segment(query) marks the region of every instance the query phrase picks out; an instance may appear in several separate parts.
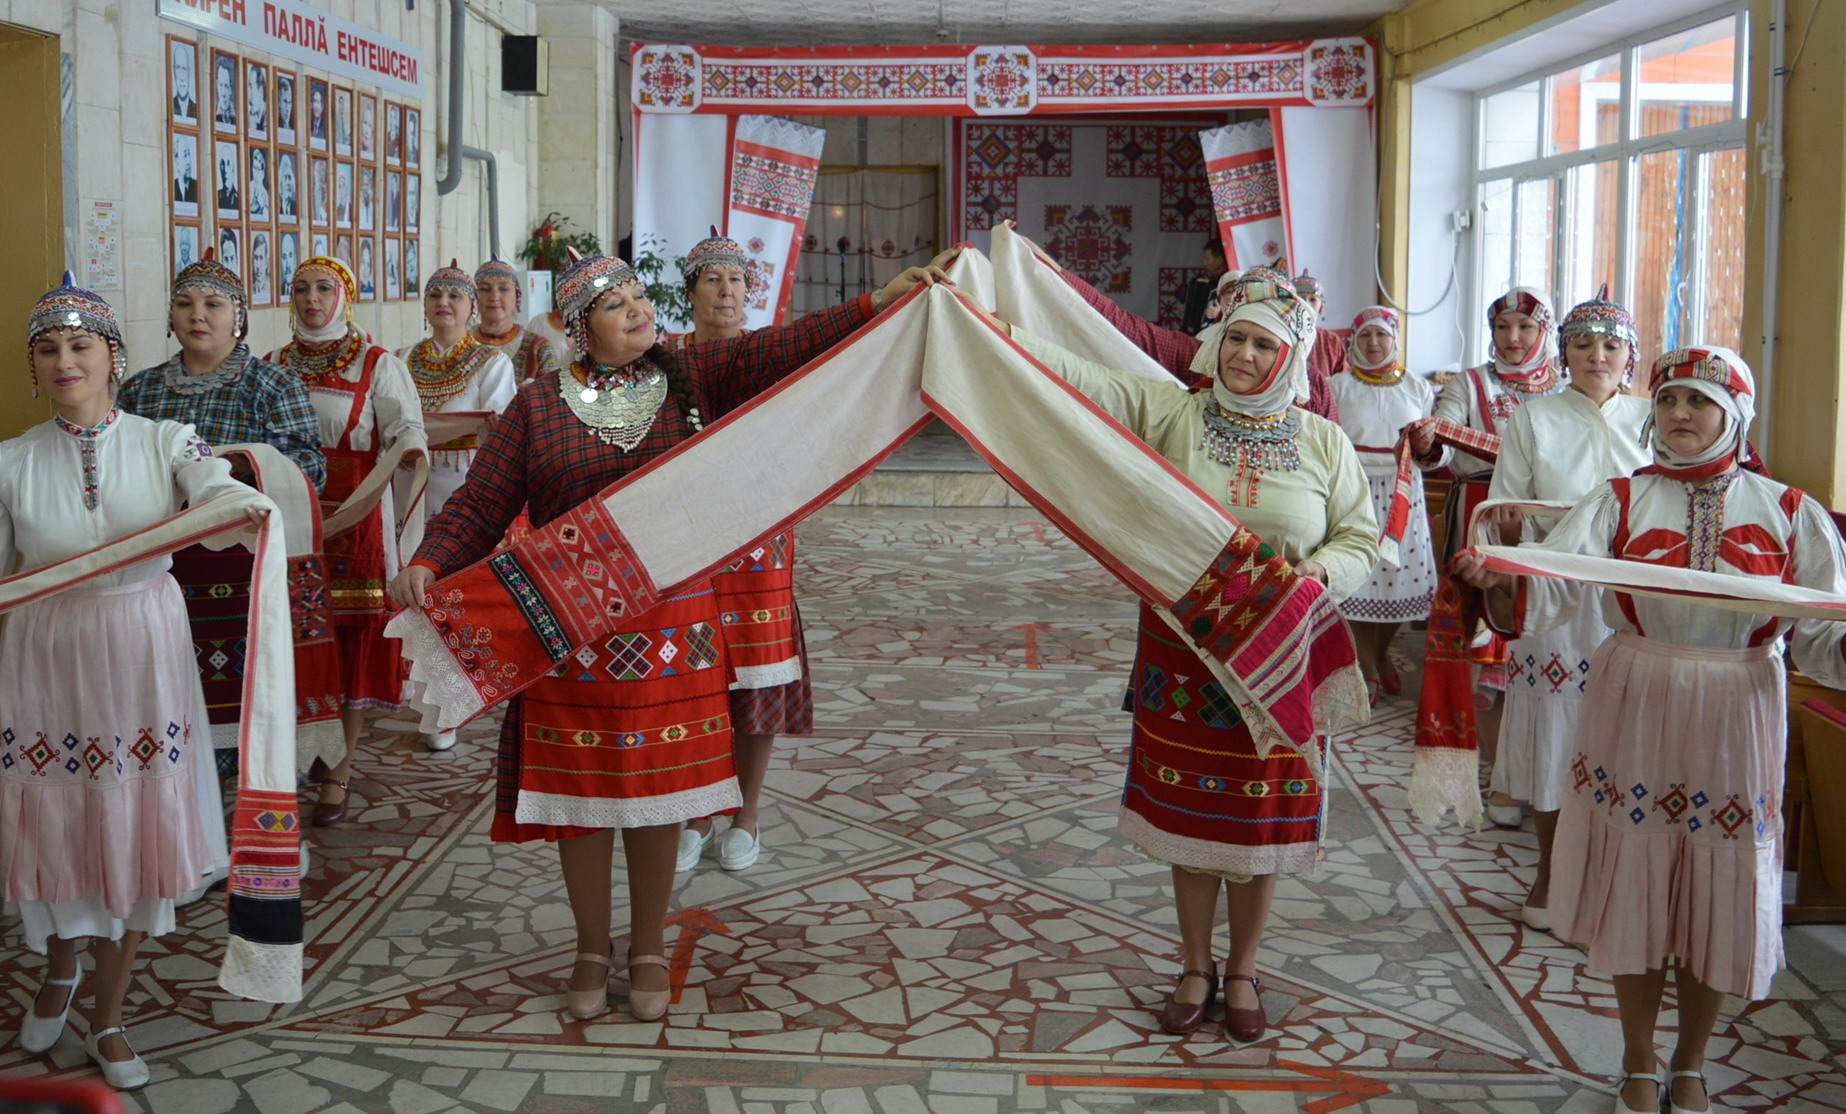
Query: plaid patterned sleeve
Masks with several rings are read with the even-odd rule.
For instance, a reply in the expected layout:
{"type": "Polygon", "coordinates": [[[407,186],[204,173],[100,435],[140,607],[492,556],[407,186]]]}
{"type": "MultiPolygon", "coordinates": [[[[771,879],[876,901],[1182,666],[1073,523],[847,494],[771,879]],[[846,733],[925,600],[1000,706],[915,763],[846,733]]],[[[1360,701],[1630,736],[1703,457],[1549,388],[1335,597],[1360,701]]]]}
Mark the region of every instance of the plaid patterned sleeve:
{"type": "Polygon", "coordinates": [[[1201,377],[1191,372],[1190,365],[1200,346],[1199,340],[1182,332],[1166,329],[1126,311],[1069,268],[1059,270],[1066,283],[1141,350],[1190,388],[1199,386],[1201,377]]]}
{"type": "Polygon", "coordinates": [[[503,540],[508,528],[527,503],[531,421],[530,407],[535,389],[542,389],[547,384],[530,384],[518,392],[487,434],[468,470],[466,480],[425,527],[424,540],[412,560],[432,566],[439,576],[453,573],[485,557],[503,540]]]}
{"type": "Polygon", "coordinates": [[[790,324],[756,330],[738,338],[682,348],[675,354],[700,383],[705,405],[714,412],[703,416],[707,422],[717,419],[827,351],[875,315],[868,294],[838,306],[814,312],[790,324]]]}
{"type": "Polygon", "coordinates": [[[253,366],[253,372],[260,370],[267,388],[261,395],[266,405],[258,417],[265,427],[260,438],[296,462],[311,481],[317,493],[323,489],[326,477],[326,464],[316,416],[308,389],[299,376],[278,365],[258,360],[253,366]]]}
{"type": "Polygon", "coordinates": [[[1328,377],[1310,369],[1310,401],[1304,409],[1337,424],[1339,420],[1337,402],[1331,391],[1328,377]]]}

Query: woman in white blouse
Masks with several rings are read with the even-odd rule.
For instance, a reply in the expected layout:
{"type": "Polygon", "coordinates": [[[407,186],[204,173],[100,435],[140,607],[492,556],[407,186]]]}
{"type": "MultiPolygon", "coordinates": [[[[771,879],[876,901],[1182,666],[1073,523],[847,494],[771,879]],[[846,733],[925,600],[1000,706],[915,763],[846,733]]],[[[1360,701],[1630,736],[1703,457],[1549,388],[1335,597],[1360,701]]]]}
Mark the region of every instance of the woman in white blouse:
{"type": "MultiPolygon", "coordinates": [[[[1702,1069],[1725,994],[1761,1000],[1782,963],[1780,854],[1786,735],[1784,640],[1795,665],[1827,686],[1846,687],[1845,622],[1784,619],[1542,577],[1524,578],[1517,599],[1508,599],[1512,577],[1484,571],[1477,556],[1456,558],[1457,575],[1481,588],[1522,631],[1556,630],[1581,613],[1585,593],[1599,598],[1603,620],[1614,632],[1592,656],[1578,734],[1568,762],[1554,854],[1549,913],[1558,938],[1585,946],[1587,968],[1612,975],[1621,1028],[1623,1081],[1616,1114],[1655,1114],[1666,1097],[1674,1114],[1711,1110],[1702,1069]],[[1668,967],[1676,967],[1677,1011],[1669,1081],[1659,1078],[1655,1034],[1668,967]]],[[[1754,376],[1736,353],[1716,346],[1669,351],[1654,364],[1650,433],[1652,465],[1598,485],[1555,526],[1541,548],[1721,575],[1739,597],[1786,584],[1846,597],[1846,550],[1828,514],[1813,498],[1750,470],[1746,432],[1754,416],[1754,376]]]]}
{"type": "MultiPolygon", "coordinates": [[[[1651,409],[1648,400],[1625,392],[1635,366],[1637,333],[1632,318],[1624,308],[1607,300],[1604,294],[1571,309],[1558,329],[1569,377],[1568,390],[1532,400],[1516,410],[1509,420],[1488,496],[1492,500],[1576,502],[1605,480],[1630,475],[1652,459],[1640,435],[1651,409]]],[[[1492,778],[1492,791],[1531,804],[1540,854],[1533,885],[1518,915],[1527,926],[1549,931],[1548,900],[1552,850],[1568,757],[1575,740],[1591,655],[1609,634],[1595,600],[1586,598],[1575,614],[1558,628],[1513,639],[1507,645],[1507,687],[1492,778]]],[[[1507,508],[1488,512],[1508,543],[1544,539],[1548,523],[1507,508]]]]}
{"type": "MultiPolygon", "coordinates": [[[[129,566],[19,609],[0,630],[0,885],[17,905],[28,948],[49,958],[43,987],[21,1023],[20,1047],[43,1053],[58,1043],[79,982],[78,941],[91,937],[95,967],[86,1051],[114,1087],[139,1088],[150,1073],[126,1041],[122,1008],[140,941],[175,928],[175,900],[224,863],[225,842],[207,718],[181,593],[165,558],[129,566]]],[[[0,569],[39,569],[148,527],[190,505],[245,490],[188,424],[140,418],[113,406],[124,366],[121,334],[109,306],[65,276],[63,285],[39,300],[27,328],[34,384],[51,396],[55,417],[0,445],[0,569]]]]}

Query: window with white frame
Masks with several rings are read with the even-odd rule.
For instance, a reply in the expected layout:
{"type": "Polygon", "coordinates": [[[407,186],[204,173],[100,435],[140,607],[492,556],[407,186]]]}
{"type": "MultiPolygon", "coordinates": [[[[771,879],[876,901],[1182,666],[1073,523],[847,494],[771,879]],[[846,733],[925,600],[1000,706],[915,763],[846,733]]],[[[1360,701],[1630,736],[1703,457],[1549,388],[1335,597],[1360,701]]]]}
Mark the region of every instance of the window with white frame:
{"type": "MultiPolygon", "coordinates": [[[[1474,270],[1477,305],[1483,306],[1515,284],[1532,286],[1552,294],[1559,312],[1596,294],[1603,283],[1636,317],[1643,362],[1668,349],[1694,343],[1740,345],[1744,263],[1747,21],[1742,4],[1730,4],[1700,16],[1482,92],[1476,98],[1474,270]]],[[[1476,335],[1477,352],[1485,352],[1484,321],[1476,335]]]]}

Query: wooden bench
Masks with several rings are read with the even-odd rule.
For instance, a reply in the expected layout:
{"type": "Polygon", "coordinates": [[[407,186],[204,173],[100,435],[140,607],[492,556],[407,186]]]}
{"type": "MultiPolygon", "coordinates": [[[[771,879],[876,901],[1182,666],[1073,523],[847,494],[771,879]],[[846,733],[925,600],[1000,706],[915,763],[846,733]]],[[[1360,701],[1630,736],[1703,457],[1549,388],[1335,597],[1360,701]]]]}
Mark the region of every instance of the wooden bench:
{"type": "Polygon", "coordinates": [[[1789,676],[1790,715],[1785,796],[1785,867],[1796,871],[1794,894],[1785,896],[1784,912],[1787,923],[1846,923],[1846,692],[1824,687],[1797,671],[1789,676]]]}

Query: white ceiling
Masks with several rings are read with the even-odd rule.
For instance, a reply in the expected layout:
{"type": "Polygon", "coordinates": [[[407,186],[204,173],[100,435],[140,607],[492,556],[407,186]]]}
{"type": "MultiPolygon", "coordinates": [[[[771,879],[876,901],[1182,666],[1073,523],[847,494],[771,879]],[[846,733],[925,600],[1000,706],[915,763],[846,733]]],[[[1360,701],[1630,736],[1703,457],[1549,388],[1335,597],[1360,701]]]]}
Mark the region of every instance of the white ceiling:
{"type": "Polygon", "coordinates": [[[757,46],[860,45],[911,45],[941,41],[992,44],[1166,44],[1267,41],[1352,34],[1379,16],[1405,7],[1409,0],[613,0],[623,39],[641,42],[757,46]]]}

